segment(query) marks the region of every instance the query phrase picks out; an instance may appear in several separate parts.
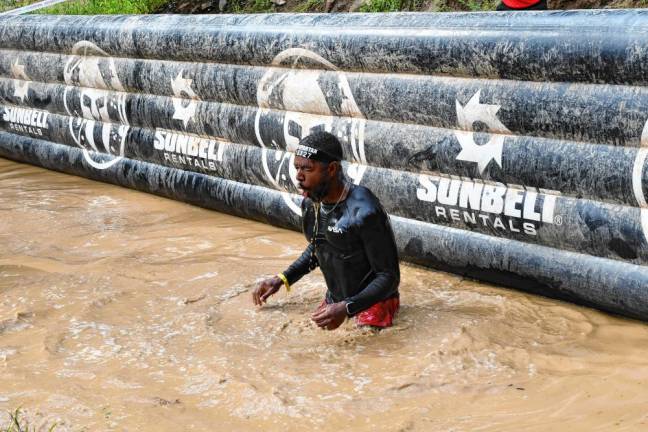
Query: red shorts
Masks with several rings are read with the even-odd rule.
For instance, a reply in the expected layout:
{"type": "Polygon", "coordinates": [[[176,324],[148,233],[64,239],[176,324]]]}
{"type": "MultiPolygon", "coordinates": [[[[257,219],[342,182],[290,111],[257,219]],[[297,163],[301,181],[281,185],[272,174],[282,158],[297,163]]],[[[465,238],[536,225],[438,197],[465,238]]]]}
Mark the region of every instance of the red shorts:
{"type": "MultiPolygon", "coordinates": [[[[355,321],[358,326],[368,325],[383,328],[393,326],[393,320],[399,308],[399,297],[392,297],[377,303],[354,316],[355,321]]],[[[325,298],[321,303],[320,307],[326,304],[325,298]]]]}
{"type": "Polygon", "coordinates": [[[358,326],[367,325],[384,328],[392,326],[394,318],[399,308],[399,297],[393,297],[377,303],[365,310],[355,315],[355,321],[358,326]]]}

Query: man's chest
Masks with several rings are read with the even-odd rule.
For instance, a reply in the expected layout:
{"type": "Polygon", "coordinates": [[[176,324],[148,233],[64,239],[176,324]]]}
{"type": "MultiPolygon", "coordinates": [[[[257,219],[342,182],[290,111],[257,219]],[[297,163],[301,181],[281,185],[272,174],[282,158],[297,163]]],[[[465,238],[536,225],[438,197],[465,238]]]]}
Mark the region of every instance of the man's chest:
{"type": "Polygon", "coordinates": [[[351,217],[345,212],[334,212],[327,214],[320,210],[317,219],[316,248],[321,250],[328,249],[332,252],[336,252],[346,256],[362,250],[363,245],[357,229],[351,217]]]}

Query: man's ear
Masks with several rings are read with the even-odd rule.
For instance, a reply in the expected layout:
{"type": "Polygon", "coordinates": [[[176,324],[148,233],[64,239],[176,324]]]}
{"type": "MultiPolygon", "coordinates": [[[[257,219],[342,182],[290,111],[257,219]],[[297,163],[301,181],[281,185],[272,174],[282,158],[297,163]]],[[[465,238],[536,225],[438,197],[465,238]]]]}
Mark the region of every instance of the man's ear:
{"type": "Polygon", "coordinates": [[[332,177],[336,176],[338,172],[342,169],[341,164],[341,163],[337,161],[334,161],[329,163],[328,170],[328,174],[332,177]]]}

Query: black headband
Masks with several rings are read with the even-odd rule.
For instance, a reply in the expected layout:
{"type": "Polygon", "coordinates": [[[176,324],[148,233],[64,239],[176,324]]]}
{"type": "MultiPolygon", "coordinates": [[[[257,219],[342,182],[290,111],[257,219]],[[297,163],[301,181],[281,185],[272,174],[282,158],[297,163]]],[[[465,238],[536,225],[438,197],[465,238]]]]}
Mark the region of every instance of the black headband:
{"type": "Polygon", "coordinates": [[[334,161],[339,161],[340,159],[322,150],[300,144],[295,151],[295,155],[301,157],[327,163],[334,161]]]}

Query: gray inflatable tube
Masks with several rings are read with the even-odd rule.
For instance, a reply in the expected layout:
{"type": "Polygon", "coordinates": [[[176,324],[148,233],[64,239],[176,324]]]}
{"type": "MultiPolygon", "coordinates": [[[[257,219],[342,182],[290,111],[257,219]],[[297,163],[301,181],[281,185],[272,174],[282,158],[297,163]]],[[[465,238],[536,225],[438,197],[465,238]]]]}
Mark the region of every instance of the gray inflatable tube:
{"type": "Polygon", "coordinates": [[[644,41],[648,26],[646,10],[522,13],[412,14],[153,16],[0,16],[0,153],[2,157],[140,190],[298,231],[301,217],[292,153],[300,138],[315,130],[327,130],[339,136],[345,151],[344,169],[350,181],[372,188],[392,217],[402,260],[577,303],[648,321],[648,125],[648,53],[644,41]]]}

